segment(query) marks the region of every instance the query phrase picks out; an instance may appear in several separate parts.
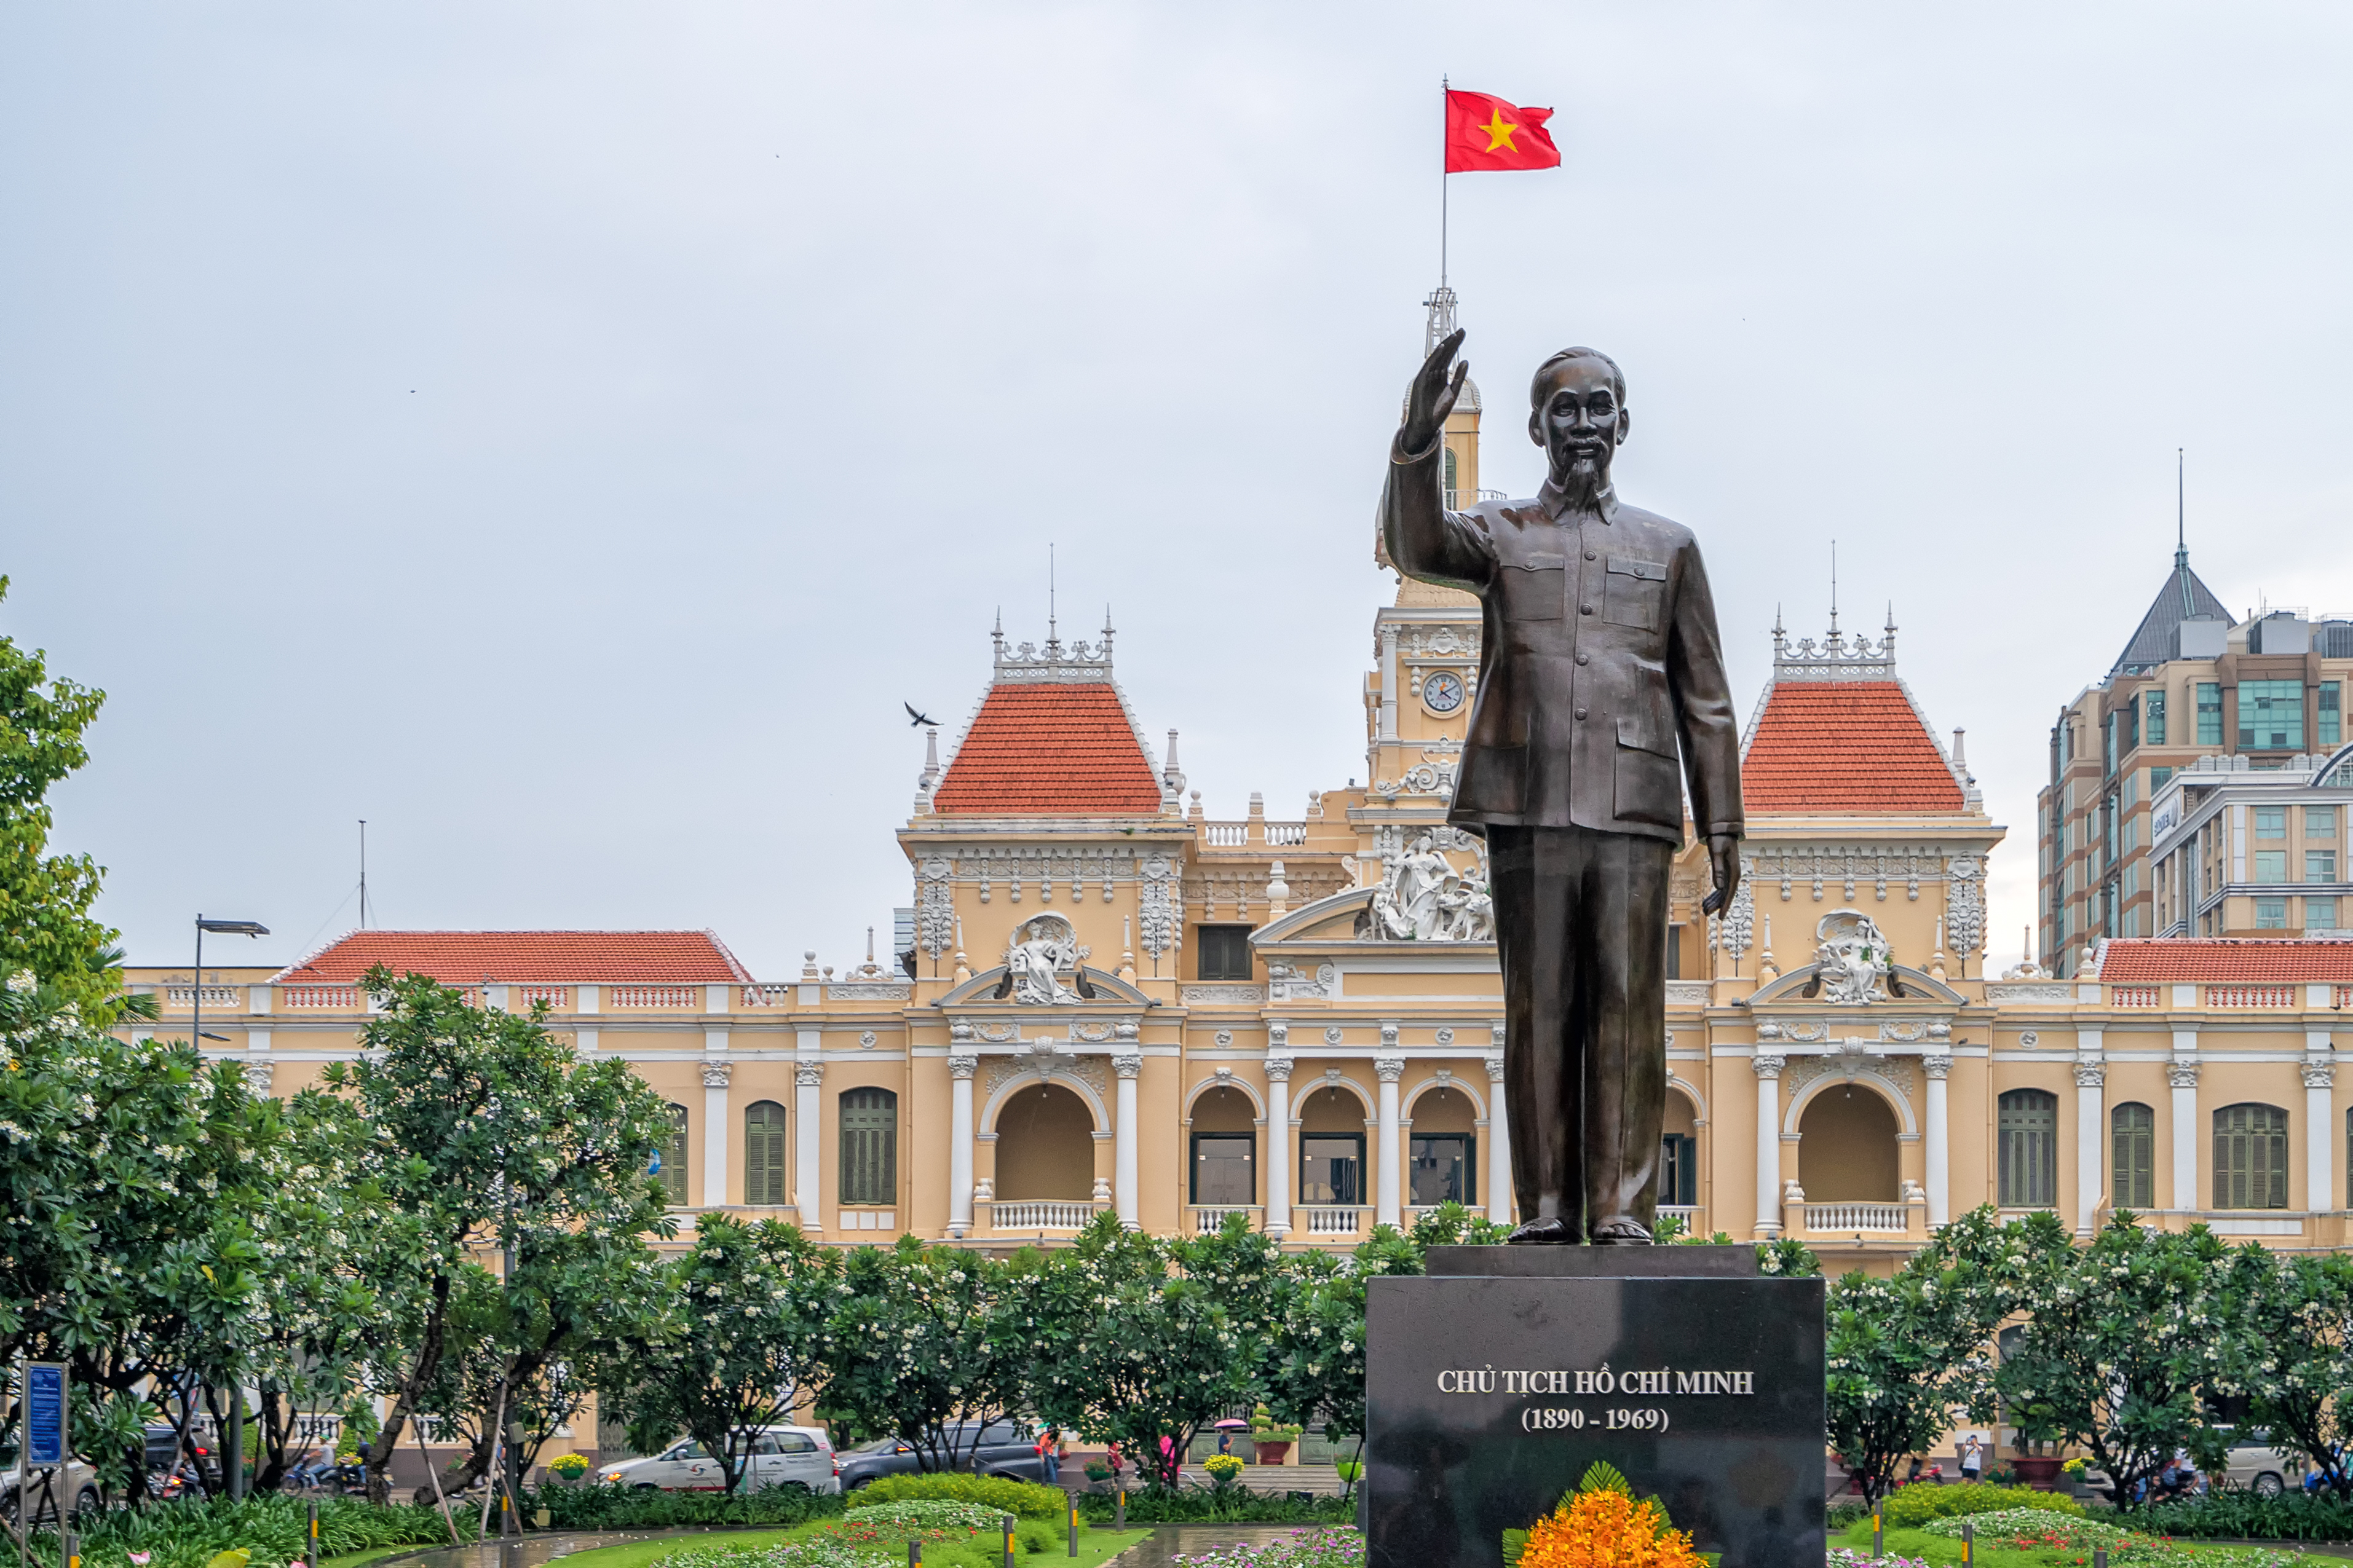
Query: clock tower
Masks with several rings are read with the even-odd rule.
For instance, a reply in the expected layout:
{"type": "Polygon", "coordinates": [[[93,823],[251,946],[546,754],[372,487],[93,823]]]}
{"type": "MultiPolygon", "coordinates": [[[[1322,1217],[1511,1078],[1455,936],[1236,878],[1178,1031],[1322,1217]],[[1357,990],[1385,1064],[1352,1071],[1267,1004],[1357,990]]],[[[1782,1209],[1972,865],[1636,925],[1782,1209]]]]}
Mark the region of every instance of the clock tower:
{"type": "MultiPolygon", "coordinates": [[[[1367,786],[1356,816],[1375,841],[1366,847],[1387,857],[1419,833],[1428,832],[1465,868],[1478,852],[1477,839],[1448,827],[1445,821],[1476,690],[1482,626],[1480,601],[1472,594],[1399,576],[1393,603],[1377,611],[1374,629],[1376,667],[1364,686],[1367,732],[1367,786]]],[[[1471,506],[1483,494],[1478,488],[1481,395],[1474,382],[1466,381],[1443,431],[1445,499],[1450,508],[1471,506]]],[[[1456,294],[1443,285],[1426,300],[1425,353],[1455,329],[1456,294]]],[[[1394,572],[1376,531],[1375,560],[1394,572]]]]}

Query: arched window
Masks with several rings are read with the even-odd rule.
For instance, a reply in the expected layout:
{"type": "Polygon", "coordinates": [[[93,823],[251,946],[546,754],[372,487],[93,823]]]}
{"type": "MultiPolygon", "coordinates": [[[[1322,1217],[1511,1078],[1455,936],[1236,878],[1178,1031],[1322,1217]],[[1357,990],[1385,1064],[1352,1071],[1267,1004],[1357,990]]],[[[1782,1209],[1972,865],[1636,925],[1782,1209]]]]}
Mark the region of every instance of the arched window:
{"type": "Polygon", "coordinates": [[[2153,1172],[2154,1111],[2148,1105],[2127,1101],[2112,1110],[2112,1207],[2144,1211],[2154,1207],[2153,1172]]]}
{"type": "Polygon", "coordinates": [[[2287,1113],[2278,1107],[2243,1102],[2214,1112],[2214,1207],[2218,1209],[2284,1209],[2287,1207],[2287,1113]]]}
{"type": "Polygon", "coordinates": [[[2019,1089],[2001,1094],[1998,1103],[1999,1203],[2003,1206],[2042,1207],[2055,1204],[2057,1100],[2053,1094],[2037,1089],[2019,1089]]]}
{"type": "Polygon", "coordinates": [[[896,1094],[880,1088],[860,1088],[844,1092],[839,1098],[839,1203],[857,1205],[892,1205],[895,1203],[896,1094]]]}
{"type": "Polygon", "coordinates": [[[1444,500],[1443,503],[1447,508],[1453,509],[1459,506],[1457,477],[1458,471],[1458,458],[1453,447],[1448,446],[1443,447],[1442,462],[1444,500]]]}
{"type": "Polygon", "coordinates": [[[754,1205],[781,1205],[786,1203],[786,1110],[779,1103],[763,1100],[753,1105],[745,1112],[745,1157],[744,1204],[754,1205]]]}
{"type": "Polygon", "coordinates": [[[687,1174],[689,1111],[685,1106],[670,1102],[666,1108],[669,1120],[669,1131],[657,1153],[656,1172],[667,1190],[669,1203],[677,1206],[688,1204],[687,1174]]]}

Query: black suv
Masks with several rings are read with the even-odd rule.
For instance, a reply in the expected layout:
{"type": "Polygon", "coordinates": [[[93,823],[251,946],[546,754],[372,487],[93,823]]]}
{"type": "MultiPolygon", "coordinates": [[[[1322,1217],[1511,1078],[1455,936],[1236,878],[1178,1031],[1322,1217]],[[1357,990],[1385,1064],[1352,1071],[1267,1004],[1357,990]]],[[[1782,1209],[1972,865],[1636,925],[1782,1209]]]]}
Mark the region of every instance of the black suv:
{"type": "MultiPolygon", "coordinates": [[[[976,1432],[976,1423],[958,1423],[948,1429],[955,1447],[955,1468],[1025,1481],[1059,1484],[1060,1464],[1051,1449],[1039,1454],[1035,1432],[1027,1423],[1000,1419],[976,1432]]],[[[843,1452],[839,1462],[841,1490],[848,1493],[882,1477],[941,1468],[934,1457],[896,1437],[885,1437],[843,1452]]]]}

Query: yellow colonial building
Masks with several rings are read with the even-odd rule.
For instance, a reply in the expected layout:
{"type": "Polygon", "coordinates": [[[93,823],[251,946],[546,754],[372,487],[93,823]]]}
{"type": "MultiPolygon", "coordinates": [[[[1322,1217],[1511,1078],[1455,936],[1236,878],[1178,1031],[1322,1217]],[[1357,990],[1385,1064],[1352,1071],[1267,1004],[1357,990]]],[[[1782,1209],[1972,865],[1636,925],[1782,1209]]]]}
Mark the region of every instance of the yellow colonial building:
{"type": "MultiPolygon", "coordinates": [[[[1443,820],[1490,630],[1472,596],[1406,581],[1376,616],[1362,701],[1366,784],[1312,795],[1296,813],[1208,820],[1179,766],[1174,730],[1157,749],[1116,680],[1112,628],[1087,641],[994,639],[972,713],[928,761],[898,832],[913,889],[902,952],[762,979],[706,932],[352,932],[284,970],[133,971],[163,1005],[157,1033],[185,1032],[201,998],[206,1053],[237,1059],[271,1093],[292,1093],[351,1051],[372,1001],[354,983],[375,962],[463,985],[482,1006],[539,1004],[582,1056],[619,1057],[671,1102],[677,1129],[660,1167],[684,1220],[712,1208],[787,1216],[828,1242],[872,1242],[902,1232],[987,1248],[1065,1239],[1102,1210],[1157,1233],[1200,1232],[1238,1213],[1289,1247],[1346,1247],[1449,1198],[1513,1219],[1501,1062],[1502,1002],[1482,845],[1443,820]]],[[[2335,1076],[2353,987],[2353,942],[2116,939],[2045,967],[1987,975],[1986,858],[2000,841],[1954,738],[1945,745],[1897,672],[1894,627],[1858,639],[1833,628],[1820,641],[1774,635],[1773,672],[1743,739],[1746,879],[1722,919],[1701,916],[1704,850],[1687,845],[1672,884],[1667,1050],[1672,1077],[1661,1201],[1701,1232],[1802,1237],[1831,1267],[1888,1267],[1934,1225],[1978,1204],[2055,1209],[2084,1233],[2118,1205],[2291,1247],[2344,1244],[2353,1088],[2335,1076]]],[[[1476,491],[1480,404],[1469,388],[1447,429],[1450,483],[1476,491]]],[[[2297,773],[2296,809],[2348,782],[2341,765],[2297,773]]],[[[2202,795],[2178,806],[2179,834],[2204,832],[2202,795]]]]}

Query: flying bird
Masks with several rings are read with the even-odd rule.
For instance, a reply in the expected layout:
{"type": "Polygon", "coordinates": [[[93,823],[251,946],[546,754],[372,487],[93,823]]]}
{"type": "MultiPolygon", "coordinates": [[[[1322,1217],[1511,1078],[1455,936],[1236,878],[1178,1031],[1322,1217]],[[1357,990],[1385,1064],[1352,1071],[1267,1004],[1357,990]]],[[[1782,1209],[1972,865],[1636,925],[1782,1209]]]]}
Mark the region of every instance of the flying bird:
{"type": "Polygon", "coordinates": [[[913,705],[902,702],[902,706],[911,717],[912,727],[936,726],[936,721],[916,710],[913,705]]]}

